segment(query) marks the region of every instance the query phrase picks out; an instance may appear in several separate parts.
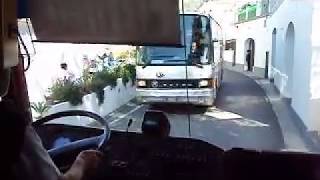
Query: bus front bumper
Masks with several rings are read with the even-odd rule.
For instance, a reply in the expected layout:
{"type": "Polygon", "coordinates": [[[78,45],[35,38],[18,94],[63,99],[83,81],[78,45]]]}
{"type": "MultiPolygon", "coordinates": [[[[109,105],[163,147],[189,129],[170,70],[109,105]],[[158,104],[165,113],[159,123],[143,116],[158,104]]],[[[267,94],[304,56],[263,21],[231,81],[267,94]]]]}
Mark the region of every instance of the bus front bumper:
{"type": "Polygon", "coordinates": [[[197,89],[188,89],[188,93],[186,89],[155,89],[143,88],[145,89],[138,88],[137,91],[137,98],[139,102],[146,103],[183,103],[188,103],[196,105],[202,105],[209,106],[213,105],[215,99],[214,94],[214,90],[209,88],[197,89]]]}

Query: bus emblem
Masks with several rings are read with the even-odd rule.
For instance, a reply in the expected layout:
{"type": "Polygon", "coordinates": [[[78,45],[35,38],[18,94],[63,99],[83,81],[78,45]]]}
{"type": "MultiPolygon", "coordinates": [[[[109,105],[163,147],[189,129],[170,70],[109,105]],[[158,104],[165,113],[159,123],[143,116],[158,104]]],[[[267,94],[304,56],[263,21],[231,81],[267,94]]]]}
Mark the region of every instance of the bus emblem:
{"type": "Polygon", "coordinates": [[[157,72],[156,75],[158,78],[161,78],[165,76],[166,75],[161,72],[157,72]]]}

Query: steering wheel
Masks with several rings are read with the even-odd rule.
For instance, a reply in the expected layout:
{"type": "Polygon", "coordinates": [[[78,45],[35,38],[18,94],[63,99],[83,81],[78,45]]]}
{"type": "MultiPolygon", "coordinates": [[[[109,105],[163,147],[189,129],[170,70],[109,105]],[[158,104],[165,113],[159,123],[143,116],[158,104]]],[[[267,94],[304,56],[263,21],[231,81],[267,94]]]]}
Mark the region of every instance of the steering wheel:
{"type": "Polygon", "coordinates": [[[103,117],[91,112],[80,110],[68,110],[70,111],[65,111],[52,114],[42,118],[36,121],[32,124],[35,129],[46,123],[55,119],[64,117],[73,116],[80,116],[89,117],[93,119],[99,123],[104,126],[104,131],[102,135],[95,137],[88,138],[72,142],[67,144],[63,146],[48,150],[48,152],[52,158],[53,157],[58,156],[62,154],[74,151],[80,149],[78,148],[86,149],[94,147],[97,147],[98,150],[102,150],[107,144],[110,138],[111,131],[108,124],[103,117]]]}

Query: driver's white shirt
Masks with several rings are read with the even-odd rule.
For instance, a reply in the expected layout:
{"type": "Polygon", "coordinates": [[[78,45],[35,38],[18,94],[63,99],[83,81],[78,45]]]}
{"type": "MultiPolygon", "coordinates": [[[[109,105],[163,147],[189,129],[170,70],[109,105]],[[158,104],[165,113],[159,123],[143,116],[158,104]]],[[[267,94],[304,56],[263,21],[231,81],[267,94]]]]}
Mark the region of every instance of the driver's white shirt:
{"type": "Polygon", "coordinates": [[[25,180],[58,180],[60,176],[60,173],[58,169],[43,146],[41,140],[35,131],[30,125],[26,128],[24,144],[19,160],[19,161],[15,167],[15,173],[18,177],[18,179],[25,180]]]}

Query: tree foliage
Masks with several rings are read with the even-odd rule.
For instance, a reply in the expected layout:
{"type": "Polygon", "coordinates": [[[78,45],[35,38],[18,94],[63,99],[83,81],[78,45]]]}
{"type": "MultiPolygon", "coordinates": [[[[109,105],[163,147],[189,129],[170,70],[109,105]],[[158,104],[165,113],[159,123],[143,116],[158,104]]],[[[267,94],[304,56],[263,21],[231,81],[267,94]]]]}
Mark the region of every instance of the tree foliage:
{"type": "Polygon", "coordinates": [[[128,60],[126,59],[132,58],[136,58],[137,54],[137,51],[135,50],[126,50],[128,51],[123,51],[118,54],[120,55],[117,55],[117,59],[128,60]]]}

